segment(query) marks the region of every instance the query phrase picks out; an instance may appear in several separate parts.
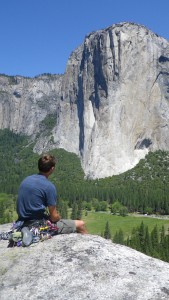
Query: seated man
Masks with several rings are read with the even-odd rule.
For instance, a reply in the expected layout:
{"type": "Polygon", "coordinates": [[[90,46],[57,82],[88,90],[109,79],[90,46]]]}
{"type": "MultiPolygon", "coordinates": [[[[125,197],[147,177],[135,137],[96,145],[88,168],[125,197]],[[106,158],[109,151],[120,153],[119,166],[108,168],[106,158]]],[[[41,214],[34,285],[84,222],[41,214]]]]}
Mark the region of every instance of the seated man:
{"type": "Polygon", "coordinates": [[[27,222],[28,221],[39,220],[44,218],[48,218],[52,222],[57,222],[58,232],[60,234],[64,234],[76,232],[84,234],[87,232],[84,221],[80,220],[69,220],[61,219],[61,217],[57,211],[56,206],[57,193],[54,184],[49,181],[48,178],[51,175],[55,168],[56,161],[53,156],[48,154],[44,154],[38,161],[39,174],[35,174],[27,177],[23,180],[19,188],[18,196],[17,201],[17,206],[18,220],[27,222]],[[49,216],[45,215],[46,208],[48,208],[49,216]]]}

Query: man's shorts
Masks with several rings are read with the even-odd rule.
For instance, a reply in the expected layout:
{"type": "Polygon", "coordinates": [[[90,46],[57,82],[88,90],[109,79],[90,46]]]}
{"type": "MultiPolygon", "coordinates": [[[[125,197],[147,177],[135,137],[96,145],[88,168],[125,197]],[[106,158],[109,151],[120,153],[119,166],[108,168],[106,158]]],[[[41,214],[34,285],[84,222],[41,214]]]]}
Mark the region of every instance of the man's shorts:
{"type": "Polygon", "coordinates": [[[68,219],[61,219],[55,224],[57,224],[58,230],[58,234],[64,234],[75,233],[76,231],[76,225],[74,220],[68,219]]]}

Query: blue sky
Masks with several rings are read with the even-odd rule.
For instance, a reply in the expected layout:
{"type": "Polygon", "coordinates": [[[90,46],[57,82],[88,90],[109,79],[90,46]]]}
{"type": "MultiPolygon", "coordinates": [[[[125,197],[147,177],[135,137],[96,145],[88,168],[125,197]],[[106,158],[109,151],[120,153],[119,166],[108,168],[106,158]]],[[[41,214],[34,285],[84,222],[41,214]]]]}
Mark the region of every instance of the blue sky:
{"type": "Polygon", "coordinates": [[[105,28],[113,24],[126,21],[133,22],[143,25],[154,32],[169,40],[169,0],[88,0],[9,0],[0,0],[0,73],[4,73],[8,75],[19,75],[33,77],[40,74],[45,73],[59,74],[64,73],[67,61],[72,51],[76,48],[83,42],[86,35],[93,31],[105,28]]]}

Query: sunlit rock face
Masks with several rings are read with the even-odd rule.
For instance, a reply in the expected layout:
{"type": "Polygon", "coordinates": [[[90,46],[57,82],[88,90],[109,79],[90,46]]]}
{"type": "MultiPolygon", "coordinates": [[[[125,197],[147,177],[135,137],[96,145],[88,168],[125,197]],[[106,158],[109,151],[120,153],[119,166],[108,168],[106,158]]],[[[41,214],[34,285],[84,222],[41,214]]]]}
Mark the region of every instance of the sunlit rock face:
{"type": "Polygon", "coordinates": [[[135,166],[139,161],[150,150],[164,149],[169,150],[169,131],[168,127],[169,115],[169,43],[165,40],[143,27],[136,24],[122,23],[93,33],[86,37],[84,44],[75,51],[68,62],[67,69],[64,79],[63,94],[63,100],[67,103],[69,102],[74,114],[79,117],[79,128],[73,128],[73,135],[79,136],[79,150],[81,155],[83,167],[87,176],[92,177],[103,177],[123,172],[135,166]]]}
{"type": "Polygon", "coordinates": [[[29,79],[17,77],[17,84],[7,84],[3,83],[4,77],[0,77],[0,124],[0,128],[7,127],[18,132],[22,132],[35,137],[39,131],[40,133],[33,151],[40,152],[56,148],[63,148],[80,156],[82,165],[87,177],[94,178],[101,178],[121,173],[135,166],[149,151],[161,150],[169,150],[169,42],[155,34],[143,26],[131,23],[120,23],[92,33],[85,37],[84,43],[73,52],[69,58],[64,76],[44,77],[29,79]],[[52,129],[47,131],[43,131],[44,119],[51,115],[55,120],[52,129]]]}

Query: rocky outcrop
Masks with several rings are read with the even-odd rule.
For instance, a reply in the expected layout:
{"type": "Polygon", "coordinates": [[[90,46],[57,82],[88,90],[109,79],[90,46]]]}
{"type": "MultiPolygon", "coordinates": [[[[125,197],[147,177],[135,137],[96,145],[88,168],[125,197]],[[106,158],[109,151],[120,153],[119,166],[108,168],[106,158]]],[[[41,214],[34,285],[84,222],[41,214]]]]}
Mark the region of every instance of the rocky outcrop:
{"type": "Polygon", "coordinates": [[[33,150],[40,152],[56,147],[63,148],[80,156],[85,175],[92,178],[99,178],[121,173],[135,166],[149,151],[161,150],[169,150],[169,71],[169,42],[155,34],[143,26],[131,23],[120,23],[90,34],[86,37],[83,44],[73,52],[68,61],[65,75],[49,78],[25,79],[17,77],[18,85],[13,83],[8,90],[1,87],[0,102],[0,115],[4,115],[0,121],[0,128],[7,127],[18,132],[23,132],[29,135],[35,135],[40,129],[40,136],[33,150]],[[56,116],[56,121],[49,133],[43,132],[43,121],[47,115],[56,116]]]}
{"type": "MultiPolygon", "coordinates": [[[[0,299],[11,300],[17,299],[18,300],[53,299],[64,300],[85,300],[83,299],[98,300],[106,299],[109,300],[150,300],[169,299],[169,281],[168,277],[169,271],[169,264],[145,255],[127,247],[115,244],[98,236],[74,234],[67,235],[59,235],[51,239],[26,248],[7,248],[7,241],[0,241],[0,299]]],[[[7,229],[7,225],[0,225],[0,231],[7,229]]]]}

